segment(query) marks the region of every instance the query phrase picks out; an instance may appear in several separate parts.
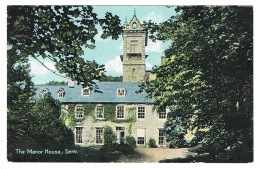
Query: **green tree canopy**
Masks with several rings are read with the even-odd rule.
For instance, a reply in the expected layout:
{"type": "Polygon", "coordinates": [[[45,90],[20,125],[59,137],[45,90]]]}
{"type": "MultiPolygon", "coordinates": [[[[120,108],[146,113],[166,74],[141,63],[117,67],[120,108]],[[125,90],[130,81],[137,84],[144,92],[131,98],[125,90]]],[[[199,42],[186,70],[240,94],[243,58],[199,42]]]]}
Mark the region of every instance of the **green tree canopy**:
{"type": "MultiPolygon", "coordinates": [[[[152,70],[157,74],[157,78],[153,81],[145,83],[142,87],[156,102],[159,107],[168,106],[171,110],[168,121],[178,117],[182,117],[184,124],[192,129],[208,129],[207,134],[204,138],[206,148],[213,157],[222,153],[227,149],[233,150],[239,148],[239,150],[245,153],[244,157],[240,156],[237,160],[242,159],[252,161],[253,135],[253,80],[253,11],[252,7],[224,6],[188,6],[174,8],[178,16],[173,16],[168,20],[160,25],[156,25],[151,22],[146,24],[152,34],[155,32],[158,34],[150,36],[155,40],[172,40],[171,46],[165,52],[167,59],[166,63],[152,70]]],[[[165,135],[170,139],[171,135],[165,135]]],[[[173,129],[177,126],[172,125],[173,129]]]]}
{"type": "Polygon", "coordinates": [[[105,18],[98,18],[97,14],[93,12],[93,6],[7,6],[7,40],[9,48],[8,51],[12,50],[17,55],[14,59],[18,62],[28,62],[28,56],[32,57],[40,62],[40,58],[47,58],[56,63],[56,67],[59,73],[65,74],[74,80],[87,86],[93,86],[92,79],[99,79],[102,75],[104,71],[104,65],[99,65],[94,61],[89,61],[85,60],[80,56],[84,55],[83,47],[94,49],[95,47],[95,36],[98,32],[96,27],[100,25],[103,31],[101,38],[104,39],[111,36],[113,40],[118,38],[122,31],[119,17],[108,12],[105,13],[105,18]]]}

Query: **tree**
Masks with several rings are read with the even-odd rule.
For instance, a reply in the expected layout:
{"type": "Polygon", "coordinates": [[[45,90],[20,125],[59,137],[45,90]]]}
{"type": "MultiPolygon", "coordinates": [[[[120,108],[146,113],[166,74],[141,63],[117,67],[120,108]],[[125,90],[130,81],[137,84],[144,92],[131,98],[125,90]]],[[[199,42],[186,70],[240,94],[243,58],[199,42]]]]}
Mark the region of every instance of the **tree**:
{"type": "MultiPolygon", "coordinates": [[[[204,147],[210,154],[212,161],[216,161],[216,157],[223,156],[223,161],[244,162],[252,161],[253,143],[253,80],[253,12],[252,7],[239,7],[231,6],[227,7],[211,6],[191,6],[187,7],[178,7],[174,9],[178,14],[172,17],[167,21],[159,25],[155,25],[151,22],[146,24],[151,33],[157,32],[157,35],[150,36],[155,40],[171,40],[172,44],[165,52],[168,62],[152,70],[158,75],[154,81],[148,82],[141,87],[153,98],[159,107],[167,106],[171,109],[167,122],[177,117],[182,117],[183,123],[187,128],[199,130],[203,129],[207,129],[204,139],[204,147]],[[237,157],[237,153],[228,154],[226,150],[233,152],[241,151],[244,156],[237,157]]],[[[177,127],[173,124],[172,128],[177,127]]]]}
{"type": "Polygon", "coordinates": [[[17,62],[22,61],[26,62],[29,56],[41,62],[39,58],[47,58],[56,63],[56,67],[59,73],[63,74],[65,73],[71,78],[79,83],[83,83],[83,85],[93,87],[94,83],[92,80],[102,77],[104,70],[104,65],[99,65],[94,61],[86,61],[80,56],[84,55],[83,47],[94,49],[95,47],[95,36],[98,32],[96,26],[100,25],[103,31],[101,38],[111,37],[116,40],[121,33],[120,18],[116,15],[114,16],[110,13],[106,11],[105,18],[98,18],[96,13],[93,12],[93,7],[89,6],[8,6],[7,10],[8,14],[7,21],[7,41],[10,48],[7,50],[12,50],[18,54],[19,54],[16,58],[17,62]]]}
{"type": "Polygon", "coordinates": [[[8,157],[12,156],[11,150],[14,150],[15,146],[18,141],[22,139],[27,129],[27,125],[30,121],[30,117],[27,112],[31,111],[33,104],[34,87],[29,74],[29,65],[21,63],[22,62],[17,62],[17,54],[12,50],[8,51],[7,70],[8,75],[7,82],[7,129],[8,151],[8,157]]]}
{"type": "Polygon", "coordinates": [[[68,84],[64,81],[61,82],[57,81],[48,81],[50,82],[46,83],[46,85],[54,85],[52,86],[61,85],[66,85],[68,84]]]}
{"type": "Polygon", "coordinates": [[[32,107],[26,114],[29,119],[26,125],[26,132],[22,135],[21,139],[17,139],[16,142],[11,144],[12,149],[9,149],[9,155],[10,153],[9,160],[12,161],[61,161],[65,157],[61,154],[57,155],[49,155],[45,153],[39,155],[33,154],[35,155],[27,154],[23,155],[15,153],[15,149],[13,148],[18,148],[22,150],[43,150],[48,149],[48,151],[60,151],[64,153],[64,150],[72,148],[74,145],[74,135],[72,131],[68,129],[64,123],[60,118],[60,103],[52,98],[50,95],[43,95],[40,99],[36,100],[36,103],[32,107]]]}
{"type": "Polygon", "coordinates": [[[115,82],[122,82],[123,78],[122,76],[117,76],[119,77],[115,76],[117,77],[109,76],[104,76],[102,77],[101,77],[100,81],[104,81],[115,82]]]}
{"type": "MultiPolygon", "coordinates": [[[[116,40],[121,33],[120,21],[119,17],[108,12],[105,14],[105,18],[98,18],[96,14],[91,6],[7,6],[7,43],[8,47],[7,52],[7,97],[8,102],[7,109],[7,118],[8,122],[7,126],[8,140],[8,159],[12,158],[12,152],[19,141],[23,140],[26,136],[28,125],[31,121],[36,119],[35,114],[31,114],[32,108],[35,108],[33,100],[34,92],[34,86],[31,80],[29,67],[28,63],[29,57],[36,59],[45,66],[40,59],[48,58],[54,62],[57,69],[60,74],[65,74],[77,82],[95,89],[97,87],[92,80],[102,78],[104,70],[104,65],[99,65],[93,61],[86,61],[80,56],[84,55],[83,47],[94,49],[95,40],[94,38],[97,33],[96,25],[100,25],[103,31],[102,38],[111,37],[116,40]]],[[[42,125],[46,122],[40,120],[37,124],[42,125]]],[[[38,137],[32,134],[30,136],[33,140],[38,137]]],[[[52,119],[58,126],[57,116],[55,116],[56,120],[52,119]]],[[[65,134],[60,131],[60,135],[65,134]]],[[[62,130],[66,133],[66,129],[62,130]]],[[[52,138],[54,140],[57,135],[52,138]]]]}

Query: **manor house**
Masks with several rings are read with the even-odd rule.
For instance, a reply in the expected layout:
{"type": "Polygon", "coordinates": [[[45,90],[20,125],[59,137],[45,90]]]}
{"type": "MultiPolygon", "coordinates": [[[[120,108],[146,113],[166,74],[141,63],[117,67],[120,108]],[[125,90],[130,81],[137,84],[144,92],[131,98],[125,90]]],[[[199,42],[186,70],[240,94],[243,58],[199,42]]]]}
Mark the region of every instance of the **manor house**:
{"type": "Polygon", "coordinates": [[[145,53],[145,46],[147,46],[147,32],[144,27],[140,23],[135,14],[130,22],[124,24],[123,35],[123,55],[120,56],[123,64],[123,82],[96,82],[100,92],[95,92],[91,90],[88,87],[84,88],[72,81],[68,81],[68,86],[59,86],[37,85],[37,96],[39,97],[44,94],[49,94],[54,98],[58,100],[62,103],[62,117],[65,121],[66,125],[74,131],[75,137],[75,144],[83,146],[98,145],[104,144],[103,135],[103,129],[106,125],[112,127],[116,135],[118,143],[124,142],[125,136],[133,136],[136,140],[137,146],[146,146],[150,138],[154,138],[158,146],[166,146],[165,138],[163,130],[167,115],[166,108],[158,112],[154,107],[153,100],[147,98],[147,94],[144,92],[137,92],[142,82],[153,79],[154,78],[152,74],[146,71],[145,60],[148,56],[145,53]]]}

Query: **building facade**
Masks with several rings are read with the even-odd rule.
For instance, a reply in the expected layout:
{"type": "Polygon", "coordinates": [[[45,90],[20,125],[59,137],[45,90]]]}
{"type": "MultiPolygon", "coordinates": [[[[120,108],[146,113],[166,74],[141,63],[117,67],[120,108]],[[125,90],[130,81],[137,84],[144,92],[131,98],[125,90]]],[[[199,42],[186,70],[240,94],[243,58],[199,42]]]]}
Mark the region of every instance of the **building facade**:
{"type": "Polygon", "coordinates": [[[41,85],[37,86],[37,96],[40,96],[44,94],[49,94],[62,103],[61,115],[67,126],[73,130],[75,135],[75,144],[83,146],[100,145],[104,144],[103,135],[103,130],[105,126],[110,126],[115,132],[118,144],[124,142],[126,136],[133,136],[136,140],[138,146],[146,146],[150,138],[155,139],[157,146],[165,146],[166,144],[163,129],[167,114],[167,110],[165,109],[158,112],[154,107],[153,100],[147,98],[147,94],[144,92],[139,92],[139,87],[146,79],[145,59],[148,55],[145,55],[145,47],[147,44],[147,33],[134,14],[132,19],[129,23],[125,23],[123,31],[123,55],[120,56],[123,64],[123,82],[96,82],[100,92],[95,92],[87,88],[77,85],[72,81],[68,81],[68,86],[53,86],[41,85]]]}

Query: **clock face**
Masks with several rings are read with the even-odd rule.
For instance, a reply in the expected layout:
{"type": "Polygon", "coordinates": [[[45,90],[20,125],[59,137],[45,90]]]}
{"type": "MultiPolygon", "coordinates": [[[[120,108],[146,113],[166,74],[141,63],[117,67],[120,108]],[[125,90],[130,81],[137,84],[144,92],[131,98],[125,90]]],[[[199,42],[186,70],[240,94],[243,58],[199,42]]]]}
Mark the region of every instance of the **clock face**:
{"type": "Polygon", "coordinates": [[[135,29],[137,28],[137,24],[135,22],[132,24],[132,28],[135,29]]]}

